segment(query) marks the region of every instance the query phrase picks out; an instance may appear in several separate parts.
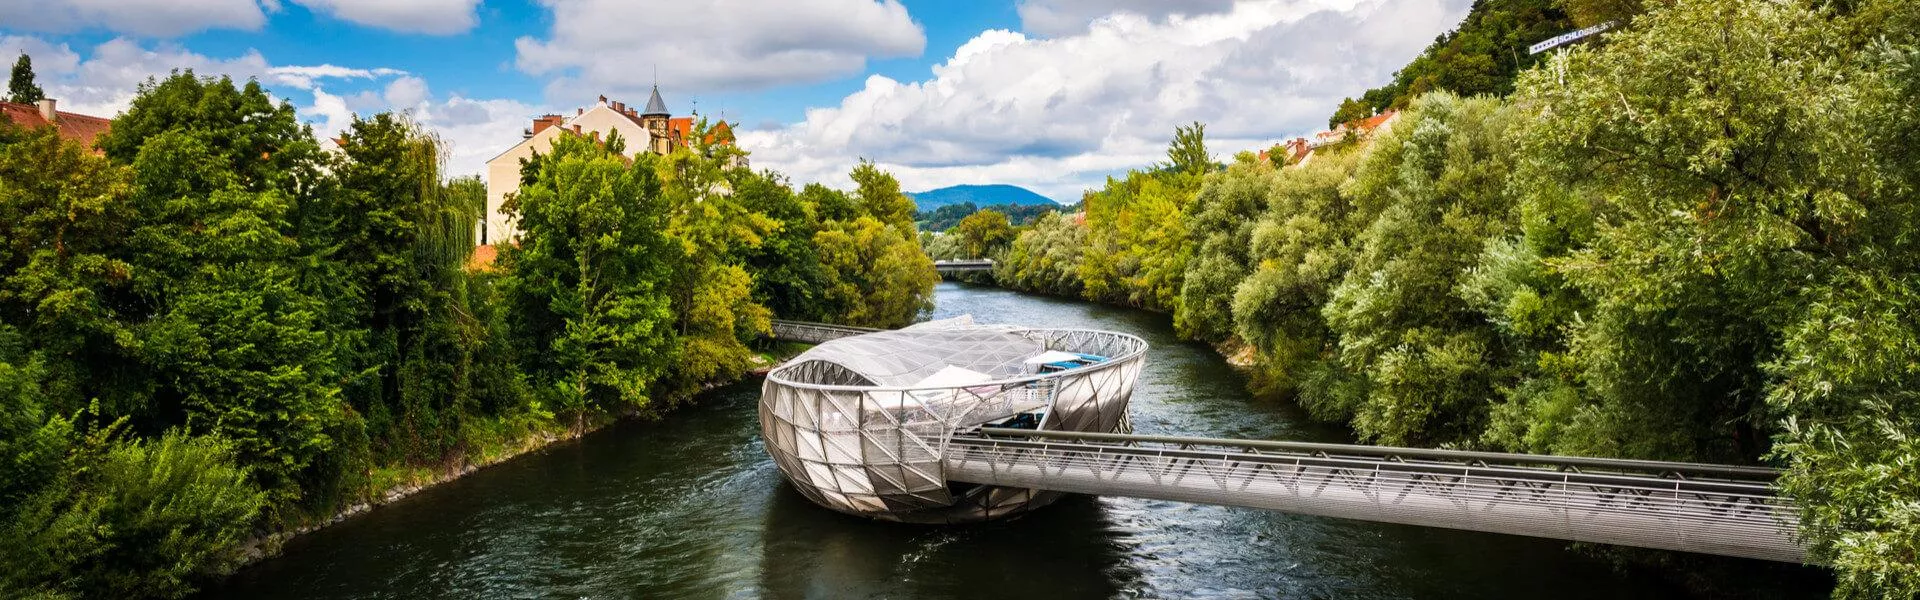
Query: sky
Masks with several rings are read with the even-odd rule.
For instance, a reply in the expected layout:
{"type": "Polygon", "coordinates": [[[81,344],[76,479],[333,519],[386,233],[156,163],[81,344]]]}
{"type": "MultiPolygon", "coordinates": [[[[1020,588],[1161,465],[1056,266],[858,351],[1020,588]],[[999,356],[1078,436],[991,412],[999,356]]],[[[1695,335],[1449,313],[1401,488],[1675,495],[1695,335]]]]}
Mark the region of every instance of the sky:
{"type": "Polygon", "coordinates": [[[31,55],[40,84],[66,111],[109,116],[124,110],[142,82],[177,69],[258,81],[293,105],[318,136],[330,136],[350,125],[354,116],[405,110],[448,143],[450,174],[482,174],[485,160],[516,143],[534,115],[570,112],[603,96],[640,106],[656,83],[676,117],[692,113],[733,122],[754,167],[778,170],[796,182],[850,187],[849,168],[864,158],[894,172],[909,192],[960,184],[1014,183],[1069,204],[1111,175],[1161,160],[1176,125],[1205,122],[1210,149],[1219,159],[1323,128],[1340,99],[1387,82],[1394,71],[1466,15],[1468,0],[0,0],[0,58],[31,55]]]}

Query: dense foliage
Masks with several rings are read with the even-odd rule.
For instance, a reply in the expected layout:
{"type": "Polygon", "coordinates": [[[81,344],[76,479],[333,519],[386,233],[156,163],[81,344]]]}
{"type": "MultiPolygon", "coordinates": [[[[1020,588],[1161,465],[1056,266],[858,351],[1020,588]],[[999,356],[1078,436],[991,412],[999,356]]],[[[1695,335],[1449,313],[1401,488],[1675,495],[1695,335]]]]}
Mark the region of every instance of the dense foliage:
{"type": "MultiPolygon", "coordinates": [[[[1345,423],[1367,442],[1601,456],[1779,464],[1789,469],[1781,485],[1803,506],[1803,532],[1815,558],[1837,569],[1839,597],[1910,597],[1920,593],[1920,490],[1911,469],[1920,456],[1920,272],[1920,185],[1919,32],[1920,5],[1892,0],[1829,4],[1745,0],[1658,3],[1595,45],[1572,48],[1521,74],[1510,98],[1420,94],[1398,122],[1360,144],[1320,149],[1307,164],[1282,168],[1243,159],[1222,172],[1193,176],[1162,166],[1129,174],[1088,195],[1084,219],[1043,219],[1019,233],[994,275],[1004,285],[1170,311],[1182,335],[1248,350],[1261,385],[1294,398],[1317,417],[1345,423]]],[[[1492,22],[1497,2],[1485,2],[1449,46],[1492,22]]],[[[1499,93],[1505,83],[1464,89],[1499,93]]]]}
{"type": "Polygon", "coordinates": [[[485,194],[480,180],[442,176],[440,145],[432,134],[391,113],[356,120],[340,137],[340,151],[324,152],[289,107],[258,86],[180,73],[145,85],[93,153],[47,128],[28,130],[0,121],[0,537],[0,597],[179,597],[236,563],[247,540],[328,517],[343,506],[378,498],[391,487],[500,456],[531,441],[631,412],[656,411],[746,370],[771,315],[885,326],[910,321],[927,308],[935,273],[916,243],[911,206],[890,175],[862,164],[856,195],[815,187],[797,194],[775,174],[751,172],[729,144],[695,145],[664,156],[624,154],[624,140],[567,136],[524,166],[522,190],[508,203],[526,233],[489,268],[469,265],[485,194]]]}
{"type": "Polygon", "coordinates": [[[1529,45],[1577,28],[1567,14],[1570,3],[1588,15],[1610,17],[1619,10],[1638,11],[1637,0],[1475,0],[1467,16],[1457,28],[1441,35],[1415,59],[1395,73],[1392,83],[1366,91],[1360,98],[1344,100],[1330,120],[1330,127],[1390,109],[1404,108],[1421,95],[1442,90],[1465,96],[1484,94],[1504,95],[1513,91],[1516,75],[1539,62],[1543,56],[1527,54],[1529,45]]]}
{"type": "Polygon", "coordinates": [[[929,211],[921,211],[916,217],[920,229],[924,231],[946,231],[959,224],[961,220],[980,211],[989,210],[1001,213],[1014,225],[1023,226],[1031,223],[1047,213],[1062,211],[1063,207],[1055,205],[1019,204],[1002,204],[980,207],[971,202],[964,202],[955,204],[944,205],[929,211]]]}

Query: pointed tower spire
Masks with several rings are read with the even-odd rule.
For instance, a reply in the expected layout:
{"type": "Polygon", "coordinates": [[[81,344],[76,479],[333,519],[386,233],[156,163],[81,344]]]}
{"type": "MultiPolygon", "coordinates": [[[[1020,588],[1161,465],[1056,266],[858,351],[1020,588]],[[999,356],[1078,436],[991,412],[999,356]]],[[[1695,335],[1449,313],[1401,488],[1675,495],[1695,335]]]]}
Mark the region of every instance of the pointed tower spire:
{"type": "Polygon", "coordinates": [[[653,86],[650,98],[641,116],[671,116],[659,92],[657,84],[653,86]]]}

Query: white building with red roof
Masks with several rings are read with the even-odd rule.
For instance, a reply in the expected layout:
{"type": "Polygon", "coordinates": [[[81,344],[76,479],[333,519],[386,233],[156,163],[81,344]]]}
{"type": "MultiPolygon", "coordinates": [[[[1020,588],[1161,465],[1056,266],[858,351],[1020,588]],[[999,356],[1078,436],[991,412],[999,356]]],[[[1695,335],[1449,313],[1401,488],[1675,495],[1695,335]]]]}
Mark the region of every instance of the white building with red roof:
{"type": "MultiPolygon", "coordinates": [[[[511,218],[500,210],[505,199],[519,188],[521,162],[537,152],[549,152],[556,138],[565,135],[585,135],[605,140],[616,131],[624,141],[627,155],[636,157],[643,152],[667,154],[677,147],[688,145],[693,132],[696,117],[671,117],[656,85],[644,109],[636,109],[601,95],[595,104],[577,110],[572,117],[550,114],[534,118],[530,127],[523,131],[523,139],[487,162],[487,213],[475,239],[482,245],[501,243],[511,240],[518,232],[511,218]]],[[[723,120],[713,125],[710,135],[728,144],[730,127],[723,120]]]]}
{"type": "Polygon", "coordinates": [[[102,152],[95,147],[98,138],[110,130],[111,119],[57,110],[57,101],[53,99],[44,99],[35,104],[0,102],[0,117],[16,126],[30,129],[51,126],[57,128],[62,137],[82,144],[97,154],[102,152]]]}

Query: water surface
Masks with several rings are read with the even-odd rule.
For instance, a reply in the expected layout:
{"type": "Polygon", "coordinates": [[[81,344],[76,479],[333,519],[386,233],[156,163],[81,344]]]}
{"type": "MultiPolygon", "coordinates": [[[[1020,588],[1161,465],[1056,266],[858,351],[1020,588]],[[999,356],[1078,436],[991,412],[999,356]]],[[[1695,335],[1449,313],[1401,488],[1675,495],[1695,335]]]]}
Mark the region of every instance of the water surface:
{"type": "MultiPolygon", "coordinates": [[[[1728,597],[1824,597],[1821,577],[1812,570],[1757,561],[1720,561],[1684,586],[1674,578],[1631,574],[1555,541],[1136,499],[1073,497],[1013,521],[959,526],[922,526],[872,522],[814,507],[783,482],[757,437],[757,379],[704,394],[698,403],[653,422],[630,422],[475,473],[289,543],[283,555],[243,571],[205,596],[215,598],[1033,598],[1049,600],[1125,597],[1182,598],[1683,598],[1689,590],[1710,589],[1728,597]]],[[[1243,378],[1206,347],[1177,341],[1164,315],[943,282],[938,290],[936,318],[970,313],[983,322],[1119,330],[1139,335],[1153,345],[1131,408],[1136,432],[1346,442],[1340,430],[1312,424],[1288,404],[1250,397],[1243,378]]]]}

